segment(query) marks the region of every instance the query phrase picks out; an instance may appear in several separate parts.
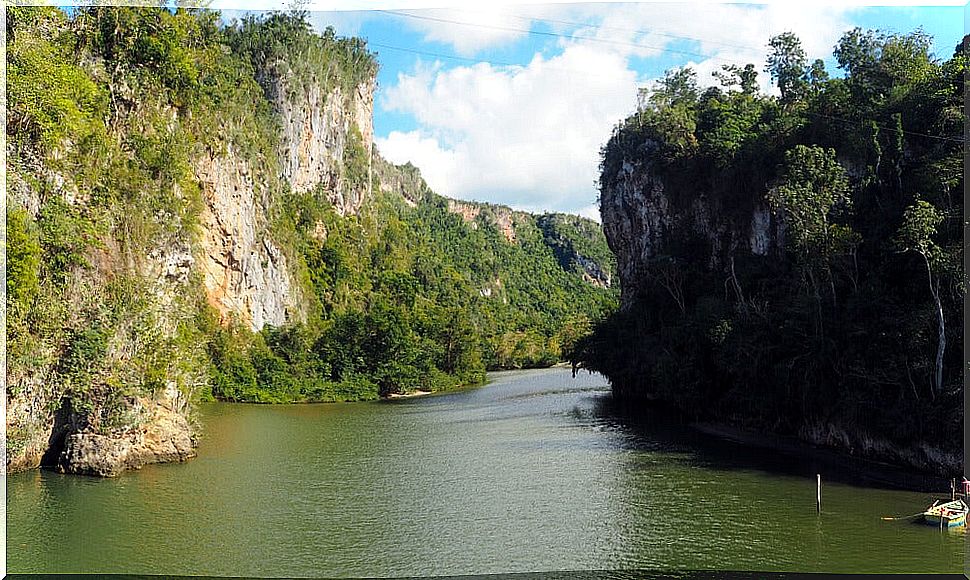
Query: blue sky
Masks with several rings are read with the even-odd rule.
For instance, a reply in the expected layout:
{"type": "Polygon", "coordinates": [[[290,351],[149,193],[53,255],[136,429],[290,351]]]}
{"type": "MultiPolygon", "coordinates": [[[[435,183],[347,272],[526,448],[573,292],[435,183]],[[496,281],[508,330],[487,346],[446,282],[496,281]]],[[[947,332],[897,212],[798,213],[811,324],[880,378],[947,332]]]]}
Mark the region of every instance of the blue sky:
{"type": "MultiPolygon", "coordinates": [[[[608,138],[614,124],[635,109],[637,87],[648,85],[669,68],[689,65],[697,70],[701,84],[714,84],[711,73],[723,64],[752,62],[762,71],[768,37],[784,31],[794,31],[801,39],[810,59],[824,58],[831,74],[838,74],[831,52],[841,33],[855,26],[904,33],[920,27],[935,38],[934,51],[939,58],[949,58],[964,33],[964,8],[919,6],[872,7],[800,3],[750,4],[597,3],[591,4],[516,5],[422,10],[310,12],[315,28],[332,25],[340,35],[364,37],[381,62],[374,112],[375,143],[382,154],[395,163],[410,161],[419,167],[432,188],[447,196],[500,203],[532,211],[564,211],[596,218],[598,149],[608,138]]],[[[771,91],[766,74],[760,73],[763,90],[771,91]]]]}

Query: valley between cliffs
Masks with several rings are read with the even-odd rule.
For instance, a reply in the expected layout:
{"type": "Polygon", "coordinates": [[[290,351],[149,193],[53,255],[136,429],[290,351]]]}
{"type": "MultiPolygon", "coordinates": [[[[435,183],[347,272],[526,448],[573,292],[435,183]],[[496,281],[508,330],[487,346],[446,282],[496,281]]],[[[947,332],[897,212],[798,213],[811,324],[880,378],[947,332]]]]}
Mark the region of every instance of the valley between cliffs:
{"type": "Polygon", "coordinates": [[[52,7],[17,7],[8,11],[7,238],[8,361],[6,380],[6,470],[12,472],[46,466],[70,473],[110,476],[151,463],[193,458],[199,432],[192,416],[197,402],[211,399],[264,403],[350,401],[438,390],[483,382],[486,369],[553,365],[596,317],[614,308],[613,261],[601,232],[588,220],[559,214],[533,215],[501,206],[442,198],[430,190],[415,167],[389,164],[374,149],[373,111],[377,61],[362,40],[314,31],[300,13],[266,15],[225,23],[211,10],[93,7],[67,13],[52,7]]]}

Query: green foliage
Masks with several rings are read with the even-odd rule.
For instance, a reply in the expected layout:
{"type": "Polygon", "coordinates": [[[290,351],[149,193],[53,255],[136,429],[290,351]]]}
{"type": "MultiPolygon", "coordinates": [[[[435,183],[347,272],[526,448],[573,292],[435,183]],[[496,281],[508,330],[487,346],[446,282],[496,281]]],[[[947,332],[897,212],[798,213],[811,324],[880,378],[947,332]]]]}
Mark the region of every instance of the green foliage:
{"type": "Polygon", "coordinates": [[[765,70],[770,73],[772,80],[776,82],[781,94],[781,103],[790,103],[802,97],[805,91],[807,83],[807,67],[806,56],[799,39],[792,32],[785,32],[771,38],[768,44],[772,51],[768,56],[765,70]]]}
{"type": "Polygon", "coordinates": [[[345,169],[345,177],[348,182],[356,184],[365,184],[369,181],[370,152],[365,150],[363,143],[363,139],[358,129],[354,126],[348,134],[348,139],[343,152],[343,157],[342,161],[345,169]]]}
{"type": "Polygon", "coordinates": [[[742,68],[736,65],[722,65],[722,72],[716,71],[712,73],[714,77],[719,79],[721,85],[728,89],[738,86],[741,92],[745,94],[754,94],[758,91],[757,72],[754,65],[749,63],[742,68]]]}
{"type": "MultiPolygon", "coordinates": [[[[40,207],[35,218],[20,208],[8,211],[8,286],[11,370],[18,378],[49,369],[53,405],[66,397],[86,429],[107,433],[136,427],[135,398],[155,396],[175,385],[187,399],[214,399],[266,403],[361,400],[420,390],[433,391],[484,382],[486,369],[550,365],[589,330],[591,321],[614,309],[617,292],[584,282],[583,275],[610,274],[615,267],[598,225],[572,216],[533,217],[496,206],[475,205],[479,217],[468,223],[425,186],[413,167],[389,168],[422,190],[417,206],[408,205],[398,192],[368,196],[360,215],[340,216],[328,200],[328,185],[295,194],[280,180],[280,122],[268,97],[296,98],[316,84],[325,100],[339,95],[350,104],[360,86],[373,82],[378,64],[361,39],[337,38],[331,28],[316,35],[303,13],[271,14],[221,26],[217,12],[180,8],[91,6],[65,13],[51,8],[13,7],[8,20],[8,137],[16,146],[10,164],[18,179],[15,193],[40,207]],[[158,255],[197,250],[199,218],[205,207],[199,166],[231,156],[253,185],[254,202],[267,205],[270,237],[283,251],[310,306],[304,321],[253,331],[244,320],[222,321],[205,299],[199,270],[174,272],[168,264],[160,281],[158,255]]],[[[372,158],[357,127],[349,130],[343,152],[340,184],[361,193],[370,187],[372,158]]]]}
{"type": "Polygon", "coordinates": [[[787,225],[789,239],[801,262],[806,262],[815,256],[825,260],[833,253],[837,230],[833,229],[832,218],[833,211],[841,211],[844,215],[851,207],[848,180],[843,169],[836,159],[834,149],[825,149],[815,146],[798,145],[785,153],[785,167],[782,185],[768,193],[768,199],[772,207],[782,212],[784,220],[787,225]]]}
{"type": "MultiPolygon", "coordinates": [[[[305,12],[275,13],[261,17],[249,15],[234,24],[227,31],[227,41],[234,51],[248,59],[258,73],[274,72],[285,76],[298,84],[294,89],[300,90],[312,83],[320,84],[325,95],[338,86],[348,98],[357,86],[374,78],[378,67],[376,59],[366,48],[366,42],[359,38],[338,38],[330,26],[320,35],[313,33],[305,12]]],[[[266,91],[273,91],[269,77],[263,73],[258,75],[266,91]]]]}
{"type": "Polygon", "coordinates": [[[18,313],[25,312],[32,304],[40,289],[39,280],[41,249],[37,227],[26,211],[22,209],[12,209],[8,206],[6,217],[6,280],[8,313],[12,311],[18,313]]]}
{"type": "Polygon", "coordinates": [[[962,414],[946,410],[962,408],[962,335],[958,330],[964,296],[962,198],[954,193],[962,187],[965,41],[951,60],[940,62],[929,55],[930,39],[920,31],[902,35],[855,29],[844,33],[834,51],[846,78],[830,78],[818,58],[810,66],[798,39],[788,33],[772,38],[768,70],[783,92],[780,99],[738,89],[742,70],[728,67],[719,76],[728,92],[713,87],[695,98],[659,97],[620,123],[602,152],[600,183],[604,191],[615,189],[626,165],[663,181],[671,211],[685,218],[697,198],[704,199],[726,233],[697,234],[690,228],[663,233],[652,259],[640,264],[639,286],[629,289],[629,307],[595,324],[593,333],[574,342],[571,360],[609,376],[618,395],[666,400],[693,416],[739,422],[755,428],[796,435],[808,425],[835,424],[904,444],[930,442],[952,450],[961,439],[962,414]],[[777,220],[762,231],[775,246],[764,255],[747,250],[753,214],[766,206],[777,220]]]}
{"type": "Polygon", "coordinates": [[[896,238],[896,242],[901,251],[914,251],[932,261],[939,257],[940,249],[931,239],[936,233],[938,227],[944,222],[944,216],[931,204],[923,200],[917,200],[916,204],[907,207],[903,214],[903,221],[896,238]]]}
{"type": "Polygon", "coordinates": [[[62,145],[65,138],[81,136],[92,129],[106,109],[106,94],[71,58],[71,47],[66,36],[57,34],[67,25],[62,12],[46,7],[15,7],[10,9],[12,20],[26,31],[35,26],[44,33],[36,35],[21,34],[7,47],[7,115],[8,131],[21,143],[28,140],[44,150],[49,151],[62,145]]]}

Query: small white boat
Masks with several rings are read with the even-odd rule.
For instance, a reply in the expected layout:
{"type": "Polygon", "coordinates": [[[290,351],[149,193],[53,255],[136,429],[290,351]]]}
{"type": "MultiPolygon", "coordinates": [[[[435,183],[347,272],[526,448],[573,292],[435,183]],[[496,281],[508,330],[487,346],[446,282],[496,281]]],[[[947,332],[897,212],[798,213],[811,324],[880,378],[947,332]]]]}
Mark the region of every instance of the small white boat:
{"type": "Polygon", "coordinates": [[[923,514],[925,524],[941,527],[953,528],[965,526],[967,514],[970,509],[961,498],[941,504],[934,502],[923,514]]]}

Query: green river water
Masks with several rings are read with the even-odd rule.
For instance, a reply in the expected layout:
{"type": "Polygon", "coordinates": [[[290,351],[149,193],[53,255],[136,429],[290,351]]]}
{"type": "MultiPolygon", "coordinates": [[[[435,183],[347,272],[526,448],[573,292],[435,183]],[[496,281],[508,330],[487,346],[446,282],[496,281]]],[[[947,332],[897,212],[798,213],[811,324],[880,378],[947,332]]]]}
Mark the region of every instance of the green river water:
{"type": "Polygon", "coordinates": [[[404,576],[591,569],[712,569],[849,572],[962,572],[965,534],[910,523],[881,521],[881,516],[913,514],[932,501],[934,494],[869,487],[831,475],[810,460],[783,456],[705,437],[655,417],[633,423],[615,417],[605,379],[583,372],[573,379],[568,369],[494,373],[488,386],[440,395],[371,403],[276,406],[212,404],[200,408],[201,437],[198,457],[184,464],[149,466],[114,479],[66,476],[40,469],[7,477],[7,569],[9,573],[76,572],[284,576],[404,576]],[[823,473],[822,514],[815,514],[815,468],[823,473]]]}

